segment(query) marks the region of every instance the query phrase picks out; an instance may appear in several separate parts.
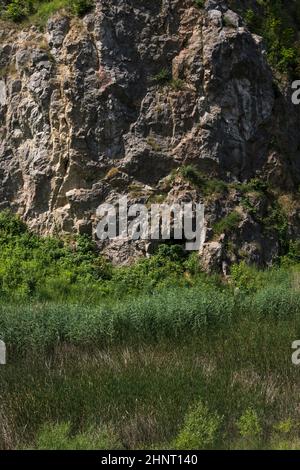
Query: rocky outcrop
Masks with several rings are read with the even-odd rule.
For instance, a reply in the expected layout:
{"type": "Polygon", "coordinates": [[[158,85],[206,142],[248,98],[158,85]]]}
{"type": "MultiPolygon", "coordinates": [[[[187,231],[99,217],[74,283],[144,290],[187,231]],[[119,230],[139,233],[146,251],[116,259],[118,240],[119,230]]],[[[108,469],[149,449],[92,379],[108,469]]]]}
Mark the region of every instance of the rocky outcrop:
{"type": "MultiPolygon", "coordinates": [[[[239,15],[229,9],[225,1],[207,0],[204,8],[198,8],[193,0],[158,0],[151,2],[132,0],[97,0],[94,11],[80,19],[70,18],[62,12],[49,20],[45,33],[33,26],[19,30],[2,24],[0,40],[0,126],[1,138],[0,149],[1,209],[9,207],[16,211],[36,230],[42,233],[71,232],[92,233],[96,223],[96,208],[105,201],[112,201],[122,194],[127,194],[130,200],[144,202],[160,197],[170,201],[190,193],[193,200],[204,200],[207,210],[207,241],[202,255],[205,267],[222,267],[241,258],[268,265],[279,254],[283,240],[274,221],[274,207],[285,213],[287,237],[297,238],[300,229],[298,200],[295,194],[300,182],[300,163],[299,110],[291,102],[289,88],[276,84],[267,61],[262,39],[250,33],[239,15]],[[224,190],[205,192],[186,181],[176,169],[192,164],[208,178],[224,181],[224,190]],[[235,228],[225,226],[221,238],[213,228],[233,211],[238,211],[241,217],[235,228]],[[258,177],[271,189],[259,190],[244,184],[258,177]]],[[[117,262],[119,252],[123,262],[135,256],[132,244],[128,244],[128,257],[124,246],[105,247],[117,262]]],[[[139,246],[136,252],[144,254],[149,248],[139,246]]]]}

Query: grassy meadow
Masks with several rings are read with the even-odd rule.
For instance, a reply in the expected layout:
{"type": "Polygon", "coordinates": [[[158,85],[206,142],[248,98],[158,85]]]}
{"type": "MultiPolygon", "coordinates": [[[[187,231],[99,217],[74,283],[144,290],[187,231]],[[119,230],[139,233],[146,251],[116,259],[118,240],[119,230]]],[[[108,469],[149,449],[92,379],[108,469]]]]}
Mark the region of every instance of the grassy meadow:
{"type": "Polygon", "coordinates": [[[162,245],[151,259],[144,259],[129,268],[112,268],[98,253],[92,242],[83,236],[73,239],[43,238],[31,233],[21,221],[7,212],[0,214],[0,336],[7,344],[8,364],[0,367],[0,449],[300,449],[300,369],[292,363],[292,342],[300,338],[300,277],[299,250],[296,244],[291,244],[288,252],[272,269],[261,271],[243,264],[233,266],[230,278],[224,279],[217,275],[209,276],[201,272],[195,254],[187,256],[178,245],[162,245]]]}

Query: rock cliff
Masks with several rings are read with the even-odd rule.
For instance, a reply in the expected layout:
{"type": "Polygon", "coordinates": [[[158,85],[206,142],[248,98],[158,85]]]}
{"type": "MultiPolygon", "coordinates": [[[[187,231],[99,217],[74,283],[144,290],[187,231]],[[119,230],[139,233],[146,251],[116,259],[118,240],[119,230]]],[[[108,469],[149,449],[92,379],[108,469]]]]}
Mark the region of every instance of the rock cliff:
{"type": "MultiPolygon", "coordinates": [[[[262,38],[251,33],[242,18],[229,8],[226,1],[208,0],[202,9],[194,0],[97,0],[94,10],[80,19],[61,12],[50,18],[44,32],[33,26],[14,27],[3,22],[0,29],[0,193],[0,209],[11,208],[40,233],[93,233],[96,223],[96,209],[101,203],[114,200],[126,193],[130,200],[137,202],[194,200],[204,202],[206,207],[207,238],[201,257],[205,269],[227,269],[227,265],[242,259],[264,265],[269,264],[284,250],[289,240],[297,239],[300,229],[298,189],[300,181],[300,160],[299,107],[292,104],[290,86],[287,80],[280,82],[268,64],[262,38]]],[[[149,244],[111,243],[103,249],[115,262],[126,262],[152,249],[149,244]]]]}

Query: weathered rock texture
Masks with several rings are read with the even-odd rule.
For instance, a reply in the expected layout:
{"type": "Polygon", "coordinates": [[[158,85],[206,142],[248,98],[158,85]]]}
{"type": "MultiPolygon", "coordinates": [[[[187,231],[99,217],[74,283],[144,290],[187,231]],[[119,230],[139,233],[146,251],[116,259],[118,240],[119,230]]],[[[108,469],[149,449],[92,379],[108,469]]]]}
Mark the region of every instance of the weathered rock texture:
{"type": "MultiPolygon", "coordinates": [[[[251,34],[239,16],[228,8],[226,2],[208,0],[204,9],[199,9],[193,0],[98,0],[94,11],[81,19],[70,18],[62,13],[49,20],[46,31],[42,34],[36,27],[14,30],[3,24],[0,40],[0,153],[1,209],[9,207],[18,212],[31,226],[41,233],[70,232],[92,232],[96,223],[95,212],[98,205],[126,193],[132,200],[149,201],[164,197],[168,200],[186,199],[205,200],[207,208],[207,242],[202,255],[206,268],[219,267],[243,258],[260,263],[270,263],[280,252],[280,236],[275,225],[270,222],[275,203],[285,214],[288,224],[287,233],[290,238],[297,238],[300,230],[298,203],[295,194],[300,182],[300,158],[299,109],[292,104],[289,90],[276,84],[267,62],[261,38],[251,34]],[[173,170],[191,163],[209,177],[223,180],[229,184],[224,190],[204,194],[200,187],[196,189],[173,170]],[[235,210],[241,215],[238,226],[217,237],[213,224],[235,210]],[[271,192],[246,191],[241,184],[258,176],[272,188],[271,192]],[[162,84],[153,78],[166,69],[173,79],[162,84]]],[[[128,249],[114,245],[109,252],[123,261],[136,255],[129,243],[128,249]]]]}

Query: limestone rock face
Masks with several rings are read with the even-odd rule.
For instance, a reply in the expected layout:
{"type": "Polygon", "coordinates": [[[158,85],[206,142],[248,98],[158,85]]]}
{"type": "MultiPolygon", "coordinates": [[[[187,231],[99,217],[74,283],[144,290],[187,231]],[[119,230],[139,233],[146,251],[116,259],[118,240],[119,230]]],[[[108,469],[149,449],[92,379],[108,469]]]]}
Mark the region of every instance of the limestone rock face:
{"type": "MultiPolygon", "coordinates": [[[[35,26],[13,30],[3,23],[0,35],[0,181],[0,209],[10,208],[19,213],[30,226],[41,233],[69,232],[92,233],[96,223],[96,208],[105,201],[111,201],[126,193],[131,201],[146,202],[159,194],[173,201],[192,190],[179,176],[173,179],[168,176],[181,166],[192,164],[207,176],[237,184],[259,177],[282,193],[291,194],[300,184],[300,158],[299,109],[291,103],[291,91],[276,84],[267,61],[262,39],[251,34],[238,14],[229,9],[226,1],[207,0],[203,9],[198,8],[193,0],[156,0],[152,2],[133,0],[97,0],[95,10],[81,19],[70,18],[62,13],[50,19],[45,32],[40,32],[35,26]]],[[[216,253],[217,264],[239,260],[242,252],[245,259],[268,264],[278,255],[279,239],[272,227],[266,230],[245,204],[241,209],[242,193],[235,189],[207,198],[200,186],[192,195],[193,200],[205,200],[207,208],[207,251],[203,255],[206,265],[215,265],[208,253],[216,253]],[[216,241],[213,225],[238,207],[243,213],[237,232],[216,241]],[[228,239],[237,247],[228,251],[228,239]]],[[[298,202],[294,200],[288,218],[291,237],[297,237],[300,231],[298,202]]],[[[126,249],[113,243],[113,259],[126,259],[126,249]]],[[[272,200],[256,202],[266,219],[272,200]]],[[[133,245],[128,242],[128,257],[132,258],[133,245]]]]}

